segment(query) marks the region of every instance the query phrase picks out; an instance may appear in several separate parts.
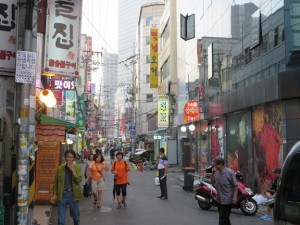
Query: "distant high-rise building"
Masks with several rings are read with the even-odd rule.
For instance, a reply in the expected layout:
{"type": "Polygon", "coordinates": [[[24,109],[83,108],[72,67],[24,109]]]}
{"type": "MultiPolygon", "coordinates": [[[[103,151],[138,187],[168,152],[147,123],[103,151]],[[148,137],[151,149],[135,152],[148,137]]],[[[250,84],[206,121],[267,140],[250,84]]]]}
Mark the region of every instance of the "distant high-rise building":
{"type": "Polygon", "coordinates": [[[134,54],[134,48],[135,44],[134,44],[136,37],[136,30],[139,18],[140,7],[144,3],[153,2],[149,0],[123,0],[118,2],[118,52],[119,58],[124,62],[119,64],[118,71],[118,84],[120,85],[125,83],[131,84],[132,78],[132,57],[134,54]]]}
{"type": "Polygon", "coordinates": [[[113,53],[108,53],[106,48],[103,53],[103,57],[102,62],[103,62],[102,71],[102,75],[99,89],[101,117],[102,117],[102,122],[101,127],[107,128],[106,133],[107,137],[113,137],[114,135],[113,126],[115,122],[114,112],[115,110],[114,106],[115,102],[115,94],[117,90],[117,85],[118,63],[118,55],[113,53]]]}

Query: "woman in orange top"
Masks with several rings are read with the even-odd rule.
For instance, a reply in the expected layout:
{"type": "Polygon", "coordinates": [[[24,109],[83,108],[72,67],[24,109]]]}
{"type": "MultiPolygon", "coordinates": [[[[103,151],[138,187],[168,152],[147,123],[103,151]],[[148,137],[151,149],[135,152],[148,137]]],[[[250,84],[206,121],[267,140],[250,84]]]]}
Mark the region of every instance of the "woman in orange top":
{"type": "Polygon", "coordinates": [[[122,206],[126,207],[127,205],[125,201],[126,195],[127,183],[129,186],[130,182],[130,172],[129,174],[130,169],[129,165],[124,161],[123,162],[123,158],[124,154],[122,152],[118,152],[116,155],[117,160],[113,165],[111,170],[114,175],[115,173],[115,187],[117,198],[118,204],[117,209],[120,209],[122,206]],[[122,198],[121,195],[121,189],[122,191],[122,198]]]}
{"type": "Polygon", "coordinates": [[[104,179],[103,172],[109,170],[109,168],[107,164],[104,160],[104,157],[100,154],[96,154],[95,156],[95,160],[90,166],[90,173],[89,173],[92,178],[92,192],[94,196],[94,204],[97,204],[97,208],[101,208],[101,202],[102,192],[104,189],[104,179]]]}

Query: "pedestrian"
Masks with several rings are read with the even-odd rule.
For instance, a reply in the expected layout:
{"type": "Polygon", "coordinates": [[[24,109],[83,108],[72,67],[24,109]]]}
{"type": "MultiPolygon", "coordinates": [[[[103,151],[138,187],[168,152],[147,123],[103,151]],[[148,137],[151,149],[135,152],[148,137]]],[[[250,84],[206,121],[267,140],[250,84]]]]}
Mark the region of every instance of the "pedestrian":
{"type": "Polygon", "coordinates": [[[219,157],[216,157],[213,164],[215,166],[212,171],[211,179],[212,185],[213,183],[216,188],[217,192],[217,197],[219,216],[219,225],[231,225],[230,218],[231,211],[232,205],[237,203],[237,198],[238,190],[237,181],[235,175],[235,173],[230,169],[226,167],[225,166],[225,161],[222,157],[218,156],[219,157]]]}
{"type": "Polygon", "coordinates": [[[271,214],[274,207],[274,202],[276,195],[276,193],[278,185],[278,180],[280,176],[281,172],[281,169],[279,168],[273,170],[274,176],[275,177],[273,182],[271,188],[265,192],[265,194],[267,198],[266,203],[270,203],[267,208],[266,215],[261,216],[260,219],[265,220],[271,220],[272,218],[271,214]]]}
{"type": "Polygon", "coordinates": [[[92,193],[92,179],[90,173],[90,167],[92,163],[93,161],[94,163],[94,155],[92,154],[91,153],[88,157],[88,161],[86,162],[85,167],[84,173],[85,179],[89,182],[85,182],[88,184],[88,187],[89,195],[93,194],[92,193]]]}
{"type": "Polygon", "coordinates": [[[158,170],[160,186],[161,191],[161,195],[157,197],[159,198],[163,200],[164,200],[168,199],[167,186],[168,167],[168,159],[166,155],[165,156],[165,152],[164,148],[160,148],[159,150],[158,161],[158,170]]]}
{"type": "Polygon", "coordinates": [[[115,188],[117,199],[118,204],[116,208],[119,209],[123,206],[127,208],[127,205],[125,201],[127,193],[127,183],[129,186],[130,182],[130,168],[128,164],[128,163],[123,160],[124,154],[121,152],[117,152],[116,157],[117,161],[112,165],[111,171],[115,176],[115,188]],[[122,191],[122,195],[121,197],[121,193],[122,191]]]}
{"type": "Polygon", "coordinates": [[[113,146],[110,151],[110,155],[111,165],[114,161],[115,159],[115,150],[116,152],[115,146],[113,146]]]}
{"type": "Polygon", "coordinates": [[[84,157],[84,161],[86,161],[88,157],[88,150],[86,149],[84,149],[83,154],[84,157]]]}
{"type": "Polygon", "coordinates": [[[90,168],[90,172],[88,177],[86,180],[87,183],[91,177],[92,181],[92,193],[94,197],[94,205],[97,205],[98,208],[101,208],[102,191],[104,190],[105,186],[105,181],[103,173],[104,171],[108,171],[109,169],[108,165],[107,164],[104,160],[104,158],[102,154],[99,153],[95,155],[95,160],[91,163],[90,168]]]}
{"type": "Polygon", "coordinates": [[[81,167],[73,162],[74,161],[76,154],[74,150],[67,150],[64,155],[65,157],[66,163],[58,167],[55,178],[53,188],[53,196],[50,201],[55,204],[58,200],[58,225],[65,225],[65,218],[67,207],[68,205],[69,207],[71,217],[73,217],[74,225],[79,225],[80,221],[79,201],[83,196],[83,192],[81,187],[82,175],[81,167]]]}

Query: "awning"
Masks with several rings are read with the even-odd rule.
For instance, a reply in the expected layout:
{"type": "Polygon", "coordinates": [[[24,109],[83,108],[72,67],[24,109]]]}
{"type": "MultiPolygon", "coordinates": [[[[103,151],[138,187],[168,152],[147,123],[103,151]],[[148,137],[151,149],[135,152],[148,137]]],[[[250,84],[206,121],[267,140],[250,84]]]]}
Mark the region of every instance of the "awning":
{"type": "Polygon", "coordinates": [[[59,125],[63,125],[68,129],[80,127],[78,126],[80,125],[72,123],[62,120],[52,117],[46,115],[41,113],[40,113],[36,115],[36,118],[40,125],[41,124],[50,124],[59,125]]]}

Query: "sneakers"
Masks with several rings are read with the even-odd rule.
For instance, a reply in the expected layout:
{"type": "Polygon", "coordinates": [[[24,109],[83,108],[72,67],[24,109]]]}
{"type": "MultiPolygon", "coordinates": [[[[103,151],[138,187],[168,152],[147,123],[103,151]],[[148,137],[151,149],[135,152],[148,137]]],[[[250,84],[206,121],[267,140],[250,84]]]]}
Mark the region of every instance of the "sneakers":
{"type": "Polygon", "coordinates": [[[261,216],[260,219],[265,220],[271,220],[273,218],[269,215],[263,215],[265,216],[261,216]]]}
{"type": "Polygon", "coordinates": [[[122,207],[121,203],[118,203],[117,207],[115,208],[117,209],[121,209],[122,207]]]}
{"type": "Polygon", "coordinates": [[[122,203],[125,208],[127,207],[127,205],[125,201],[123,199],[122,203]]]}

